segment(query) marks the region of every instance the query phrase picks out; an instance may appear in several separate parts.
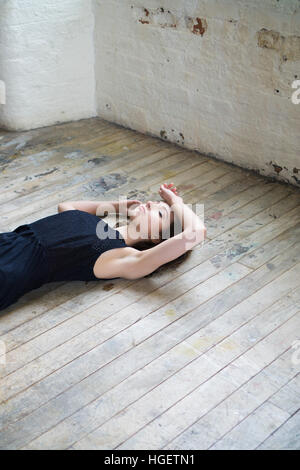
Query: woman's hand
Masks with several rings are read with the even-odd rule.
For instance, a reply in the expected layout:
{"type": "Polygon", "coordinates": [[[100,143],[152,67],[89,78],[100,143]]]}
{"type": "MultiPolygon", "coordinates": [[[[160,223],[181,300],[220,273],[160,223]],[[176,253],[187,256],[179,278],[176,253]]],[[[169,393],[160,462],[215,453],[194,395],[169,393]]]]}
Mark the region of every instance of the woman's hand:
{"type": "Polygon", "coordinates": [[[183,201],[181,197],[178,194],[177,188],[174,186],[174,182],[169,184],[165,183],[160,186],[159,193],[162,199],[171,206],[176,203],[182,203],[183,201]]]}

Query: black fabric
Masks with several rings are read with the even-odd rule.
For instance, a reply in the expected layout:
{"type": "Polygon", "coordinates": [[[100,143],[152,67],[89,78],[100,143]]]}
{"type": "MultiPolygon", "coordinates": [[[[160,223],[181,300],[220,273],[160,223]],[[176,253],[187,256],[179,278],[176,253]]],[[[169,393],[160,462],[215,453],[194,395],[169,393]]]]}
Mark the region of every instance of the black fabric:
{"type": "Polygon", "coordinates": [[[111,228],[106,222],[98,217],[79,210],[70,210],[44,218],[35,222],[17,227],[14,231],[0,234],[0,310],[13,303],[26,293],[48,282],[80,280],[85,281],[93,281],[98,280],[93,273],[93,268],[98,257],[107,250],[120,247],[126,247],[126,243],[119,231],[111,228]]]}

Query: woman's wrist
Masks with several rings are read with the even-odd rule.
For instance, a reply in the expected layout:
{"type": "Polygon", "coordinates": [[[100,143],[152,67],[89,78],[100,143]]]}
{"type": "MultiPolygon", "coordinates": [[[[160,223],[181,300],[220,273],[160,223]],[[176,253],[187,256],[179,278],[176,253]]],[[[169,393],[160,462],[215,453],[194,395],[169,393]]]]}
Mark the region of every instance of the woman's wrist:
{"type": "Polygon", "coordinates": [[[178,196],[174,194],[174,196],[172,198],[172,206],[175,205],[183,205],[184,203],[182,197],[178,196]]]}
{"type": "Polygon", "coordinates": [[[197,214],[187,205],[182,201],[178,201],[172,205],[172,209],[176,217],[181,223],[182,231],[191,230],[195,230],[197,231],[202,230],[205,228],[204,224],[197,214]]]}

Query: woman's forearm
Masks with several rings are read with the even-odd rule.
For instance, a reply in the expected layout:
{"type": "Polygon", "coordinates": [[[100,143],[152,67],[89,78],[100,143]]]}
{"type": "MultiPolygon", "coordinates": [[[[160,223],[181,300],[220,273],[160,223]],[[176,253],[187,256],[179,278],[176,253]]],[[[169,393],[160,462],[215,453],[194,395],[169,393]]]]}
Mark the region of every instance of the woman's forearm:
{"type": "Polygon", "coordinates": [[[94,215],[102,216],[106,214],[117,214],[121,213],[127,215],[129,207],[133,204],[140,203],[136,200],[128,200],[124,199],[119,201],[69,201],[63,202],[58,205],[58,212],[62,212],[66,210],[72,210],[72,209],[84,211],[94,215]]]}
{"type": "Polygon", "coordinates": [[[186,251],[191,249],[195,246],[204,241],[206,237],[206,228],[203,222],[198,215],[194,213],[192,209],[182,202],[174,203],[173,209],[176,217],[181,223],[181,235],[186,251]]]}
{"type": "Polygon", "coordinates": [[[103,215],[107,212],[109,213],[118,212],[119,208],[119,201],[67,201],[59,204],[58,207],[58,212],[62,212],[68,210],[72,210],[72,209],[84,211],[94,215],[99,215],[99,216],[103,215]]]}
{"type": "Polygon", "coordinates": [[[172,206],[174,212],[176,217],[181,223],[182,231],[191,230],[200,230],[205,228],[203,222],[197,214],[189,207],[185,203],[181,202],[175,202],[172,206]]]}

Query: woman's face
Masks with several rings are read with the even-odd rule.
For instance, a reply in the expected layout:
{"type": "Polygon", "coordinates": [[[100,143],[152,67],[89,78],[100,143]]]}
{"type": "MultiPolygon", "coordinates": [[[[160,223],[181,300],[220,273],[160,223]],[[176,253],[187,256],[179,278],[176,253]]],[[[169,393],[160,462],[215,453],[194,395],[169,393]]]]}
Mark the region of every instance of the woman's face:
{"type": "Polygon", "coordinates": [[[168,204],[162,201],[148,201],[139,205],[134,209],[130,218],[134,223],[141,236],[145,240],[150,240],[154,242],[159,242],[161,239],[161,235],[168,232],[170,225],[174,220],[174,215],[168,204]]]}

